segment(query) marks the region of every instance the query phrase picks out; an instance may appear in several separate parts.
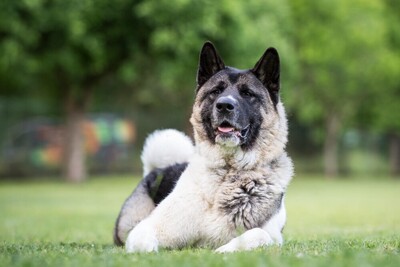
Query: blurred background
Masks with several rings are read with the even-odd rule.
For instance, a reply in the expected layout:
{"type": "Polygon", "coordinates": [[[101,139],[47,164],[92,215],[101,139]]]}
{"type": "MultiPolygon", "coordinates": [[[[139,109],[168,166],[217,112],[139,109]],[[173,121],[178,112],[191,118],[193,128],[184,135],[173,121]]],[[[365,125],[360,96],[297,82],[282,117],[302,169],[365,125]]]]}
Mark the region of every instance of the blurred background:
{"type": "Polygon", "coordinates": [[[144,138],[153,130],[163,128],[177,128],[191,135],[191,126],[188,122],[195,93],[198,53],[204,41],[209,40],[215,44],[227,65],[245,69],[253,67],[267,47],[274,46],[281,55],[281,99],[286,105],[290,128],[288,150],[294,160],[297,173],[303,175],[322,175],[332,178],[343,177],[400,176],[400,0],[324,0],[318,1],[296,0],[223,0],[219,1],[205,0],[1,0],[0,8],[0,179],[24,179],[38,177],[52,177],[78,183],[93,175],[121,173],[139,174],[141,170],[139,155],[144,138]]]}

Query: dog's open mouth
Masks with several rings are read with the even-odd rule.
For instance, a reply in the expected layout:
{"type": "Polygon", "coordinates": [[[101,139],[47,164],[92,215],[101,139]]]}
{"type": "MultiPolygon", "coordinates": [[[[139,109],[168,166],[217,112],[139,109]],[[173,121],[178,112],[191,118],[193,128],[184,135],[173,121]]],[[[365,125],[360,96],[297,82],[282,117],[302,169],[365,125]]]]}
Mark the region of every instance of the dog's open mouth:
{"type": "Polygon", "coordinates": [[[235,135],[239,137],[244,139],[246,138],[250,128],[250,124],[245,127],[241,129],[238,127],[233,126],[233,125],[228,122],[225,121],[219,125],[216,130],[216,134],[219,135],[235,135]]]}

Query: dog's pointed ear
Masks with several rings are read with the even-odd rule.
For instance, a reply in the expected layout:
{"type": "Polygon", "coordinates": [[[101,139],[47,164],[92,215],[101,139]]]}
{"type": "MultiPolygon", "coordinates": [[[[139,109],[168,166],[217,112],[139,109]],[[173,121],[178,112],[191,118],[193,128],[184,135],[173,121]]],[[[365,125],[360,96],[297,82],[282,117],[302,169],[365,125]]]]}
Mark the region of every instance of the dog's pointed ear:
{"type": "Polygon", "coordinates": [[[217,50],[211,42],[206,42],[203,46],[200,54],[198,70],[197,75],[197,90],[209,79],[215,74],[219,71],[225,68],[224,62],[218,54],[217,50]]]}
{"type": "Polygon", "coordinates": [[[260,59],[255,65],[253,69],[251,70],[254,75],[258,78],[267,89],[274,104],[276,105],[279,101],[280,79],[280,61],[278,51],[274,48],[268,48],[260,59]]]}

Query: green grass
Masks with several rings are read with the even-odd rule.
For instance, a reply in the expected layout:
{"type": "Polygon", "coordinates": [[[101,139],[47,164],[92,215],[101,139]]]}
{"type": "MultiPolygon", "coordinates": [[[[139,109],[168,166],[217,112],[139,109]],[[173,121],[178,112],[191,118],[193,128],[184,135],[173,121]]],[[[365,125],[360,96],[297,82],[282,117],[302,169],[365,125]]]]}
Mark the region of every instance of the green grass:
{"type": "Polygon", "coordinates": [[[288,222],[284,232],[286,241],[283,247],[271,247],[254,251],[220,255],[206,249],[190,249],[179,251],[162,251],[157,254],[126,254],[123,249],[112,246],[112,228],[122,202],[131,191],[136,181],[128,177],[110,177],[91,180],[81,186],[47,181],[20,183],[0,182],[0,266],[167,266],[298,266],[400,266],[400,182],[386,178],[376,179],[359,179],[328,181],[321,179],[310,179],[296,178],[290,186],[286,201],[288,212],[288,222]]]}

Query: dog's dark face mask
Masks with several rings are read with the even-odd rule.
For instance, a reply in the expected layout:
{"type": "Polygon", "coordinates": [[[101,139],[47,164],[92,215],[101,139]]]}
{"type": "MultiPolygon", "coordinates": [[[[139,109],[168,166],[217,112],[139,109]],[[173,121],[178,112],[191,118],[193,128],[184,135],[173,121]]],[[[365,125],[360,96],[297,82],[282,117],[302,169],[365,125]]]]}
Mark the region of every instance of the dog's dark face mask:
{"type": "Polygon", "coordinates": [[[263,120],[262,114],[276,109],[269,108],[269,106],[276,106],[279,100],[279,57],[275,49],[271,48],[266,51],[263,56],[257,63],[253,69],[247,70],[240,70],[230,67],[226,67],[212,44],[208,42],[204,44],[200,55],[200,59],[197,80],[198,87],[196,92],[201,102],[202,107],[201,112],[202,124],[210,143],[228,147],[236,147],[241,146],[244,150],[249,149],[253,146],[258,136],[263,120]]]}

